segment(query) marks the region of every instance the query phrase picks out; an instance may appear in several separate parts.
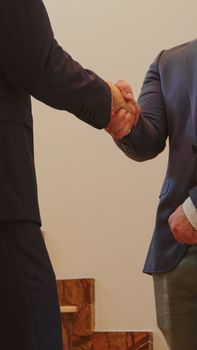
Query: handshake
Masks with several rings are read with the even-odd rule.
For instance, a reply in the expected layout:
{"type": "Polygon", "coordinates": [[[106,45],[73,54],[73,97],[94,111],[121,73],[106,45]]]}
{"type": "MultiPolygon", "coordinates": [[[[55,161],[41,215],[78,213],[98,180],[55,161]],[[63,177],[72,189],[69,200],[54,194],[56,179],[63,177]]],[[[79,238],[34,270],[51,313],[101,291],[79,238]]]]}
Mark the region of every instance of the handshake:
{"type": "Polygon", "coordinates": [[[108,84],[111,90],[112,98],[112,108],[111,119],[106,129],[107,132],[115,139],[120,139],[126,136],[130,133],[132,128],[137,124],[139,117],[141,111],[139,106],[136,102],[133,96],[132,90],[130,86],[126,81],[120,80],[115,85],[109,81],[108,84]]]}

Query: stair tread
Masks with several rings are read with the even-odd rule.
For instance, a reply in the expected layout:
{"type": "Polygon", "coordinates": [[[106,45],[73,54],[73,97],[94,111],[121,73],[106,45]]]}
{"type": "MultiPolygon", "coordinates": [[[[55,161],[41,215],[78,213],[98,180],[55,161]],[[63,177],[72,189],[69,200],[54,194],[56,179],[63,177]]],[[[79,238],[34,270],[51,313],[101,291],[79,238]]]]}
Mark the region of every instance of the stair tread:
{"type": "Polygon", "coordinates": [[[60,309],[61,313],[76,313],[77,311],[77,306],[69,305],[65,305],[67,306],[60,306],[60,309]]]}

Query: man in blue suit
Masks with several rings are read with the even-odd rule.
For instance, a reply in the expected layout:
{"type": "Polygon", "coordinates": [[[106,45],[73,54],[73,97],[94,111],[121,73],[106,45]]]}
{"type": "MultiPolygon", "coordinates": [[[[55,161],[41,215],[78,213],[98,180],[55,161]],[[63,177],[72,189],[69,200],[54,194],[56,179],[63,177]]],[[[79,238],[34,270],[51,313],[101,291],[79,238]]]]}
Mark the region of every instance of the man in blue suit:
{"type": "MultiPolygon", "coordinates": [[[[153,275],[158,324],[164,335],[171,350],[197,350],[197,334],[196,330],[197,322],[197,239],[197,40],[195,40],[161,52],[150,67],[144,81],[138,103],[141,108],[141,114],[138,122],[129,135],[119,140],[114,140],[120,149],[130,158],[140,162],[156,157],[165,148],[167,137],[169,141],[169,159],[166,174],[160,195],[160,200],[157,212],[155,228],[143,272],[153,275]]],[[[117,84],[125,95],[130,90],[126,83],[121,82],[117,84]]],[[[121,110],[119,116],[125,113],[121,110]]]]}

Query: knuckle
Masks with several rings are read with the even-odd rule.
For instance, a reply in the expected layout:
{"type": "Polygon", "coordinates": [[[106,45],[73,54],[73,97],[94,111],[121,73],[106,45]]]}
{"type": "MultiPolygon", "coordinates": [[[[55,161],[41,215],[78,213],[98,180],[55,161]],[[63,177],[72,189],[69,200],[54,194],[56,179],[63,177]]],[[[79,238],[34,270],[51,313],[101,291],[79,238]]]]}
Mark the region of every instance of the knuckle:
{"type": "Polygon", "coordinates": [[[174,234],[174,235],[178,236],[179,232],[179,228],[178,230],[177,226],[173,226],[172,224],[172,230],[174,234]]]}

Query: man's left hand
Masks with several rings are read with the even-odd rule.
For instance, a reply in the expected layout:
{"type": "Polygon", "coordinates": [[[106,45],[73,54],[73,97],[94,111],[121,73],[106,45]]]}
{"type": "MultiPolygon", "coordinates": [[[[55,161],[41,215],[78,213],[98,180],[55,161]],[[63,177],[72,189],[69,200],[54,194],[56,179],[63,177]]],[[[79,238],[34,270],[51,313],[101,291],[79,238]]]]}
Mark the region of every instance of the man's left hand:
{"type": "Polygon", "coordinates": [[[183,207],[184,206],[180,205],[169,218],[168,222],[171,230],[174,236],[174,237],[179,243],[192,245],[197,244],[197,231],[196,231],[188,220],[184,212],[183,207]]]}

